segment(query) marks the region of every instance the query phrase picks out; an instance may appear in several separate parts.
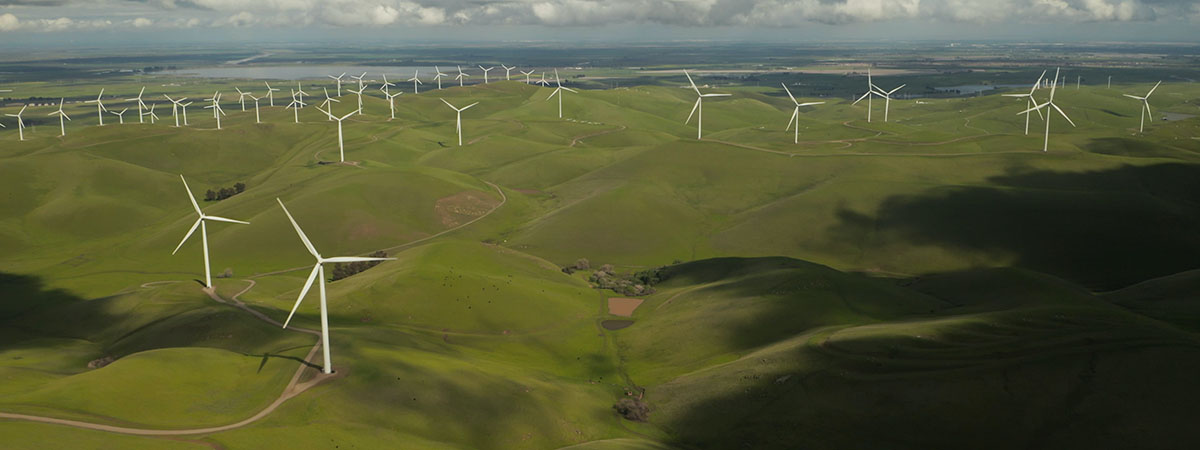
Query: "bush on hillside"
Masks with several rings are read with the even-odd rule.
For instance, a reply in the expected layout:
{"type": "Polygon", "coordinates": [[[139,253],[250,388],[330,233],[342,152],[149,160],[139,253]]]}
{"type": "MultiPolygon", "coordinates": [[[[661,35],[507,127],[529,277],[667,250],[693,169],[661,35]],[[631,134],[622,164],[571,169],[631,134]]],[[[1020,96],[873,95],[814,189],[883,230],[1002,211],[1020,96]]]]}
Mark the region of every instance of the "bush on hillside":
{"type": "Polygon", "coordinates": [[[211,189],[206,191],[205,197],[205,201],[220,201],[241,193],[245,191],[246,186],[243,182],[238,182],[232,187],[217,188],[215,191],[211,189]]]}
{"type": "MultiPolygon", "coordinates": [[[[349,277],[366,270],[379,264],[382,261],[359,261],[361,262],[341,263],[335,264],[332,271],[332,277],[330,281],[335,281],[349,277]]],[[[383,251],[377,251],[367,256],[371,257],[382,258],[387,258],[387,253],[383,251]]]]}
{"type": "Polygon", "coordinates": [[[638,399],[626,397],[621,399],[613,405],[614,409],[625,418],[632,421],[643,422],[647,421],[650,410],[649,406],[644,402],[638,399]]]}
{"type": "Polygon", "coordinates": [[[579,258],[573,265],[565,266],[561,269],[564,273],[568,274],[572,274],[578,270],[588,270],[590,267],[590,261],[585,258],[579,258]]]}

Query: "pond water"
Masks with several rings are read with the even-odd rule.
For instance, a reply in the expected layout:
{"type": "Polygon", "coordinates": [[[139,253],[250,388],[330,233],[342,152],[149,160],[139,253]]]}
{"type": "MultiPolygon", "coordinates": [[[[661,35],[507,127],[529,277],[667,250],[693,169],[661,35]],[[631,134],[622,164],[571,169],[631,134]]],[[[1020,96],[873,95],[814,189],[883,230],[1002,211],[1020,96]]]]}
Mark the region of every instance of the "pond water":
{"type": "MultiPolygon", "coordinates": [[[[350,81],[350,75],[359,75],[366,71],[369,77],[380,78],[381,73],[387,73],[391,82],[401,82],[411,77],[415,70],[419,70],[421,78],[431,78],[434,74],[434,66],[370,66],[348,65],[289,65],[287,66],[241,66],[207,67],[164,71],[159,73],[168,75],[207,78],[250,79],[283,80],[326,79],[330,75],[336,76],[344,72],[348,75],[342,79],[344,83],[350,81]]],[[[464,71],[471,73],[473,79],[481,76],[479,68],[473,66],[474,72],[464,66],[464,71]]],[[[457,73],[457,67],[441,67],[443,72],[452,76],[457,73]]],[[[503,78],[504,72],[502,68],[490,72],[488,76],[495,77],[499,71],[499,77],[503,78]]]]}

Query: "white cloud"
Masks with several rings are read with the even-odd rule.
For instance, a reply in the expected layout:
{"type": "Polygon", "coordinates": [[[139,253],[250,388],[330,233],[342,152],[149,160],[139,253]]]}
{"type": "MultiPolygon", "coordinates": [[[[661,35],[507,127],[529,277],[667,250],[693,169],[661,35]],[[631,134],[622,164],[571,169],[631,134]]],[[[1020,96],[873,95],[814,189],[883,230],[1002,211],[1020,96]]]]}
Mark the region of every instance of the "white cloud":
{"type": "Polygon", "coordinates": [[[141,28],[148,27],[153,25],[153,21],[149,19],[143,17],[139,17],[131,21],[132,25],[137,28],[141,28]]]}
{"type": "Polygon", "coordinates": [[[21,24],[18,18],[14,15],[10,13],[6,13],[4,14],[0,14],[0,32],[15,31],[20,28],[21,24]]]}

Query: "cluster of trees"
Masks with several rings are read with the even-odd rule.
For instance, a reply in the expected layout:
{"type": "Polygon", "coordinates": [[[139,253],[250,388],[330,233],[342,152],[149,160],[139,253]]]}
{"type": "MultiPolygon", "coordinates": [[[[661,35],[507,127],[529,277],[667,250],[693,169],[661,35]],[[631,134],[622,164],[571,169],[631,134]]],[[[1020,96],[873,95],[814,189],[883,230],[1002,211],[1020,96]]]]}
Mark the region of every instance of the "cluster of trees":
{"type": "MultiPolygon", "coordinates": [[[[361,262],[341,263],[335,264],[333,268],[331,281],[335,281],[346,278],[366,270],[379,264],[382,261],[370,261],[368,262],[361,262]]],[[[377,251],[370,254],[369,257],[384,258],[389,257],[385,251],[377,251]]]]}
{"type": "Polygon", "coordinates": [[[645,422],[648,418],[650,411],[649,405],[637,398],[626,397],[622,398],[613,405],[614,409],[625,418],[632,421],[645,422]]]}
{"type": "MultiPolygon", "coordinates": [[[[618,274],[612,264],[603,264],[589,276],[589,281],[594,289],[608,289],[626,296],[640,296],[649,295],[655,292],[654,285],[666,280],[668,276],[667,266],[631,273],[618,274]]],[[[563,273],[572,274],[579,271],[591,269],[590,261],[585,258],[581,258],[572,265],[565,266],[561,269],[563,273]]]]}
{"type": "Polygon", "coordinates": [[[238,182],[231,188],[219,188],[215,191],[211,189],[206,192],[205,197],[205,201],[220,201],[241,193],[245,191],[246,186],[244,183],[238,182]]]}
{"type": "Polygon", "coordinates": [[[178,70],[177,66],[148,66],[140,69],[135,69],[135,72],[149,73],[170,70],[178,70]]]}

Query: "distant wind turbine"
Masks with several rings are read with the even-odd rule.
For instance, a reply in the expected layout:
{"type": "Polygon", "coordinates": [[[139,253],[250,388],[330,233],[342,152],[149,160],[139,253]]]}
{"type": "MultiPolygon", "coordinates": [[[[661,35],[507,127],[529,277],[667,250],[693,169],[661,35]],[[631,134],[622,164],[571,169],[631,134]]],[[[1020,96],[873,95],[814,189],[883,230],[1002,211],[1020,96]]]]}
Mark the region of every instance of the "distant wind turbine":
{"type": "Polygon", "coordinates": [[[119,124],[123,124],[123,115],[128,109],[127,107],[119,112],[117,112],[109,110],[108,112],[117,116],[118,116],[119,120],[119,124]]]}
{"type": "Polygon", "coordinates": [[[19,139],[21,141],[23,141],[23,133],[24,125],[22,115],[26,109],[28,105],[23,105],[20,111],[16,114],[4,114],[7,116],[16,118],[18,123],[19,139]]]}
{"type": "Polygon", "coordinates": [[[65,120],[71,120],[69,116],[63,111],[63,107],[65,99],[60,99],[60,104],[57,110],[53,112],[48,114],[48,116],[53,116],[57,115],[60,120],[60,137],[65,136],[65,120]]]}
{"type": "Polygon", "coordinates": [[[868,104],[867,108],[868,112],[868,123],[871,123],[872,105],[872,96],[878,96],[882,97],[883,95],[873,83],[871,77],[870,67],[868,67],[868,91],[851,104],[853,105],[858,103],[865,98],[868,100],[868,104]]]}
{"type": "Polygon", "coordinates": [[[395,120],[395,115],[394,98],[404,93],[401,90],[393,94],[391,93],[385,93],[386,97],[389,102],[390,112],[390,120],[395,120]]]}
{"type": "Polygon", "coordinates": [[[212,105],[204,107],[206,109],[213,109],[213,114],[216,121],[217,129],[220,130],[221,128],[221,124],[220,117],[226,114],[221,107],[220,102],[221,95],[218,91],[214,93],[213,97],[207,100],[211,101],[212,105]]]}
{"type": "MultiPolygon", "coordinates": [[[[340,103],[340,100],[330,97],[327,91],[327,89],[323,88],[325,95],[325,100],[318,106],[318,110],[321,106],[327,109],[327,110],[331,110],[331,105],[330,107],[331,102],[336,102],[340,103]]],[[[329,120],[331,121],[334,119],[330,118],[329,120]]]]}
{"type": "Polygon", "coordinates": [[[698,96],[693,108],[693,109],[685,123],[689,123],[694,114],[697,118],[697,138],[698,140],[702,139],[702,101],[704,98],[721,97],[726,97],[732,94],[702,94],[686,70],[684,70],[685,74],[689,81],[691,87],[698,96]]]}
{"type": "Polygon", "coordinates": [[[320,110],[327,114],[331,120],[336,120],[338,125],[337,126],[338,135],[339,157],[341,162],[345,162],[344,155],[343,133],[342,122],[357,113],[357,111],[352,111],[344,116],[340,117],[334,116],[329,110],[320,110]]]}
{"type": "MultiPolygon", "coordinates": [[[[1035,92],[1044,79],[1046,73],[1045,69],[1027,94],[1004,94],[1002,96],[1020,98],[1025,98],[1027,101],[1027,108],[1031,108],[1037,104],[1033,96],[1035,92]]],[[[1028,135],[1030,118],[1031,113],[1026,113],[1025,130],[1025,134],[1028,135]]],[[[1037,110],[1038,116],[1044,119],[1040,110],[1037,110]]]]}
{"type": "Polygon", "coordinates": [[[362,97],[365,89],[365,85],[356,90],[348,90],[348,91],[357,95],[357,108],[356,112],[359,114],[363,114],[362,109],[363,111],[363,102],[362,97]]]}
{"type": "Polygon", "coordinates": [[[342,74],[336,77],[329,75],[328,77],[333,79],[336,80],[337,84],[337,97],[342,97],[341,88],[342,81],[343,77],[347,74],[344,71],[342,74]]]}
{"type": "Polygon", "coordinates": [[[418,77],[419,70],[414,70],[414,76],[406,81],[413,81],[414,95],[419,93],[418,85],[423,84],[418,77]]]}
{"type": "Polygon", "coordinates": [[[380,89],[385,95],[390,94],[390,87],[397,86],[393,83],[390,83],[387,78],[386,74],[382,74],[383,79],[383,83],[380,88],[380,89]]]}
{"type": "Polygon", "coordinates": [[[97,109],[99,124],[99,126],[104,126],[103,116],[103,112],[107,111],[107,108],[103,105],[102,100],[104,89],[102,88],[99,94],[95,100],[88,100],[83,103],[94,103],[97,105],[97,109]]]}
{"type": "Polygon", "coordinates": [[[301,99],[297,97],[297,93],[293,91],[293,100],[285,109],[289,108],[294,110],[294,119],[296,124],[300,123],[298,117],[298,113],[301,108],[306,105],[301,99]]]}
{"type": "MultiPolygon", "coordinates": [[[[1055,110],[1074,127],[1076,126],[1060,107],[1054,103],[1054,95],[1058,83],[1057,82],[1052,85],[1050,95],[1048,101],[1022,112],[1027,114],[1033,111],[1045,108],[1046,112],[1045,120],[1046,122],[1046,130],[1043,152],[1048,152],[1048,143],[1050,124],[1053,115],[1051,109],[1055,110]]],[[[1058,69],[1056,69],[1056,74],[1055,79],[1058,80],[1058,69]]]]}
{"type": "Polygon", "coordinates": [[[182,111],[183,119],[183,125],[185,126],[189,126],[189,124],[187,118],[187,107],[191,105],[192,103],[193,102],[188,102],[180,105],[182,111]]]}
{"type": "Polygon", "coordinates": [[[293,96],[293,100],[298,99],[301,107],[308,105],[303,102],[304,95],[311,95],[303,90],[301,83],[297,81],[297,88],[293,96]]]}
{"type": "Polygon", "coordinates": [[[149,109],[143,114],[150,117],[150,123],[154,125],[159,118],[156,114],[155,109],[157,105],[155,102],[155,104],[151,104],[149,109]]]}
{"type": "Polygon", "coordinates": [[[273,100],[273,93],[281,90],[277,88],[272,88],[268,83],[264,81],[265,86],[266,84],[267,92],[266,97],[269,101],[269,106],[274,107],[273,100]]]}
{"type": "Polygon", "coordinates": [[[531,70],[527,72],[525,71],[519,71],[526,76],[525,82],[527,84],[531,84],[531,76],[534,72],[535,71],[531,70]]]}
{"type": "Polygon", "coordinates": [[[458,66],[458,75],[454,78],[460,82],[460,87],[464,86],[465,79],[470,76],[471,75],[469,75],[462,71],[461,66],[458,66]]]}
{"type": "Polygon", "coordinates": [[[482,65],[479,65],[480,69],[483,71],[484,75],[484,84],[488,84],[489,83],[488,74],[489,71],[495,69],[495,67],[484,68],[482,65]]]}
{"type": "Polygon", "coordinates": [[[451,104],[447,100],[441,99],[441,101],[456,111],[456,130],[458,138],[458,145],[462,147],[462,126],[461,113],[466,110],[478,104],[478,102],[469,105],[460,109],[451,104]]]}
{"type": "Polygon", "coordinates": [[[547,97],[547,101],[554,97],[556,94],[558,97],[558,118],[562,119],[562,100],[563,96],[562,91],[568,91],[574,93],[579,93],[576,90],[562,86],[561,80],[559,78],[558,73],[556,68],[555,70],[555,77],[557,84],[557,86],[551,94],[547,97]]]}
{"type": "Polygon", "coordinates": [[[187,99],[187,97],[183,97],[177,100],[172,98],[168,95],[164,94],[164,97],[168,99],[172,104],[172,115],[174,119],[175,123],[175,127],[180,127],[179,108],[182,101],[187,99]]]}
{"type": "Polygon", "coordinates": [[[180,175],[188,195],[190,201],[195,211],[199,217],[172,253],[174,255],[199,227],[201,231],[201,235],[204,259],[205,279],[205,286],[210,289],[212,288],[210,263],[207,234],[206,229],[206,222],[210,221],[243,224],[249,224],[249,222],[242,221],[204,214],[199,207],[183,176],[180,175]]]}
{"type": "Polygon", "coordinates": [[[305,247],[316,260],[315,264],[291,312],[283,324],[283,328],[287,327],[303,299],[317,279],[320,279],[319,291],[321,322],[321,344],[324,359],[323,372],[329,374],[333,372],[329,343],[327,301],[323,263],[338,263],[369,262],[393,260],[396,258],[356,257],[339,257],[325,258],[320,255],[281,201],[277,197],[277,200],[295,229],[305,247]]]}
{"type": "Polygon", "coordinates": [[[440,68],[439,67],[435,65],[435,76],[434,78],[436,82],[437,80],[438,90],[442,90],[441,78],[449,76],[447,74],[440,72],[440,68]]]}
{"type": "Polygon", "coordinates": [[[788,124],[788,128],[795,127],[794,143],[798,144],[799,114],[801,106],[802,107],[812,106],[822,104],[826,102],[810,102],[802,103],[798,102],[784,83],[781,83],[788,95],[795,105],[794,112],[788,124]]]}
{"type": "Polygon", "coordinates": [[[261,123],[260,119],[260,115],[259,102],[260,98],[252,95],[250,95],[251,99],[254,101],[254,105],[256,117],[256,124],[261,123]]]}
{"type": "Polygon", "coordinates": [[[143,110],[146,106],[142,99],[145,89],[144,85],[137,97],[128,99],[125,101],[136,101],[137,103],[138,109],[139,123],[143,123],[143,117],[144,115],[143,110]]]}
{"type": "Polygon", "coordinates": [[[879,93],[885,100],[885,122],[888,122],[888,115],[890,104],[890,99],[892,94],[906,86],[906,84],[902,84],[901,86],[895,88],[890,91],[885,91],[881,89],[876,86],[876,89],[878,89],[879,93]]]}
{"type": "Polygon", "coordinates": [[[515,67],[510,67],[502,64],[501,67],[505,70],[506,74],[506,76],[505,80],[507,81],[511,81],[511,71],[517,68],[515,67]]]}
{"type": "Polygon", "coordinates": [[[245,99],[246,97],[251,95],[251,92],[247,92],[241,91],[239,87],[235,87],[235,89],[239,95],[239,100],[241,107],[241,111],[246,112],[245,99]]]}
{"type": "Polygon", "coordinates": [[[1139,132],[1144,132],[1145,117],[1149,117],[1153,120],[1153,116],[1148,101],[1148,99],[1161,83],[1160,80],[1144,97],[1140,97],[1123,93],[1124,96],[1138,100],[1139,100],[1143,103],[1143,107],[1140,112],[1141,122],[1139,128],[1139,132]]]}

